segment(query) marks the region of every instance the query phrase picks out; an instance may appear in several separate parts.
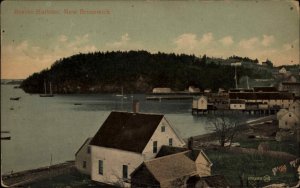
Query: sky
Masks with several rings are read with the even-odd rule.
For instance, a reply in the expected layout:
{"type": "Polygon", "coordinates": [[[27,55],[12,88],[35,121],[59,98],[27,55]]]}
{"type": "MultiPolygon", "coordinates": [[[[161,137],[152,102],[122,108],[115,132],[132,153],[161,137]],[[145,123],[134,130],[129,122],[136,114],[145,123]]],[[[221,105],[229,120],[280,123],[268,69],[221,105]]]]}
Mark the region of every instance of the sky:
{"type": "Polygon", "coordinates": [[[228,0],[222,1],[11,1],[1,2],[1,79],[23,79],[34,73],[50,67],[56,60],[76,54],[99,51],[113,51],[146,50],[152,53],[161,52],[181,54],[181,53],[192,54],[199,56],[203,55],[226,58],[233,55],[253,58],[257,58],[260,63],[268,58],[275,65],[299,64],[299,7],[296,1],[281,0],[257,1],[232,1],[228,0]]]}

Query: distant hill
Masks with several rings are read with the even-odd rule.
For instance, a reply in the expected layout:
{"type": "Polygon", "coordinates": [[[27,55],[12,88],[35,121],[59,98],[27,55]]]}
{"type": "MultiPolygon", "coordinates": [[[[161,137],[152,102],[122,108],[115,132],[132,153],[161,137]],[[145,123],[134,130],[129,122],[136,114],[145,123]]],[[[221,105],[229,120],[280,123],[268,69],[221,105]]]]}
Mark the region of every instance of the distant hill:
{"type": "MultiPolygon", "coordinates": [[[[146,51],[137,51],[119,52],[99,52],[84,54],[79,54],[57,60],[50,68],[34,74],[30,76],[22,82],[21,87],[25,92],[32,93],[42,93],[44,90],[44,80],[47,84],[52,83],[52,88],[54,93],[95,93],[104,92],[113,93],[120,92],[122,86],[125,92],[132,93],[141,92],[150,92],[155,87],[169,87],[175,90],[183,90],[192,85],[202,89],[209,88],[215,91],[221,87],[226,89],[234,87],[234,68],[229,65],[221,64],[205,57],[197,57],[193,55],[179,54],[181,55],[161,53],[152,54],[146,51]]],[[[265,70],[256,70],[244,67],[238,67],[238,77],[247,76],[255,78],[267,78],[271,77],[271,73],[265,70]]],[[[232,58],[227,61],[233,62],[232,58]]],[[[255,59],[252,63],[256,64],[255,59]]]]}
{"type": "Polygon", "coordinates": [[[1,79],[1,84],[8,85],[18,85],[22,83],[24,81],[21,79],[1,79]]]}

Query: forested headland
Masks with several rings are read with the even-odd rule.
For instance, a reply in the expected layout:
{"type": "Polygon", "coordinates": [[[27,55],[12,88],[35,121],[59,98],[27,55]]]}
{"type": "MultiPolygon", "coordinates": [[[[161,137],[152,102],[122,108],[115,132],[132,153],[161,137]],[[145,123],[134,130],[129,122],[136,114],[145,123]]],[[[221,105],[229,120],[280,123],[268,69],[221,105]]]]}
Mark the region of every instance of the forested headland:
{"type": "MultiPolygon", "coordinates": [[[[44,83],[48,86],[51,81],[53,93],[113,93],[120,92],[123,86],[124,92],[131,93],[140,93],[151,92],[154,87],[169,87],[175,91],[181,91],[187,89],[190,85],[204,89],[209,88],[216,92],[218,88],[228,89],[234,87],[234,67],[210,59],[205,55],[201,57],[197,57],[193,55],[166,53],[159,53],[152,54],[146,51],[132,51],[124,52],[119,51],[115,52],[98,52],[83,54],[78,54],[57,60],[49,69],[45,69],[38,73],[34,73],[22,82],[21,87],[27,93],[44,93],[44,83]]],[[[267,70],[259,70],[243,67],[238,67],[238,77],[247,76],[254,78],[265,78],[271,75],[267,70]]],[[[231,61],[229,62],[240,61],[240,57],[234,56],[221,62],[231,61]]],[[[257,64],[258,60],[252,60],[247,58],[250,63],[257,64]]]]}

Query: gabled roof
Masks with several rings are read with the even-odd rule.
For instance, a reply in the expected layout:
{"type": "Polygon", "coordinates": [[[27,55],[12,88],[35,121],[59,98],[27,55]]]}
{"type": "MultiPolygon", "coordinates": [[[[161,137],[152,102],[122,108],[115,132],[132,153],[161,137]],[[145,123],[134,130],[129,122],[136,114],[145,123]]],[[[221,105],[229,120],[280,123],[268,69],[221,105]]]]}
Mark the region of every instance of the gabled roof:
{"type": "Polygon", "coordinates": [[[163,145],[159,151],[155,158],[157,158],[166,156],[175,154],[184,152],[184,154],[192,160],[194,161],[198,158],[199,154],[202,154],[207,161],[212,164],[212,163],[203,150],[196,149],[190,150],[187,148],[181,147],[167,146],[163,145]]]}
{"type": "Polygon", "coordinates": [[[89,145],[92,139],[92,137],[90,137],[85,140],[85,141],[77,151],[75,154],[75,157],[79,152],[85,145],[89,145]]]}
{"type": "Polygon", "coordinates": [[[207,184],[210,187],[214,187],[218,188],[221,187],[223,188],[230,187],[229,183],[228,182],[223,175],[215,175],[211,176],[201,177],[201,180],[204,180],[207,184]]]}
{"type": "Polygon", "coordinates": [[[277,113],[276,115],[278,120],[279,119],[281,118],[290,111],[286,110],[288,109],[280,109],[277,113]]]}
{"type": "Polygon", "coordinates": [[[283,118],[288,115],[292,117],[298,122],[300,121],[298,115],[296,113],[292,112],[290,112],[290,111],[286,113],[280,117],[280,119],[283,118]]]}
{"type": "Polygon", "coordinates": [[[112,148],[140,153],[142,153],[147,144],[164,116],[163,115],[153,114],[132,113],[126,112],[111,112],[94,137],[91,142],[90,145],[112,148]]]}
{"type": "Polygon", "coordinates": [[[190,159],[187,155],[188,151],[187,151],[175,154],[157,158],[147,161],[145,161],[143,165],[145,165],[149,171],[154,177],[157,181],[161,182],[173,180],[182,177],[189,176],[197,174],[197,171],[196,166],[194,161],[190,159]]]}

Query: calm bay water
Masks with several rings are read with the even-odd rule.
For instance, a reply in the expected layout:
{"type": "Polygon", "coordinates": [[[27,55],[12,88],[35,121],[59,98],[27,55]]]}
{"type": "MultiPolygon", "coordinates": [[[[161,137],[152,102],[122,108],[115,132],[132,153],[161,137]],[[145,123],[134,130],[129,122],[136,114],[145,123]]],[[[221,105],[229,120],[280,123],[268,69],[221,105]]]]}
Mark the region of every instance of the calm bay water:
{"type": "MultiPolygon", "coordinates": [[[[213,130],[212,126],[208,122],[206,117],[195,117],[191,115],[191,100],[175,101],[149,101],[145,100],[145,95],[140,94],[126,95],[127,99],[123,99],[112,94],[66,95],[56,95],[53,97],[39,97],[39,95],[30,95],[25,93],[20,89],[14,89],[12,85],[1,85],[1,131],[10,131],[11,140],[5,140],[1,141],[2,167],[2,173],[7,173],[13,171],[18,171],[50,165],[52,155],[52,164],[74,159],[74,155],[87,137],[92,137],[96,132],[112,110],[127,111],[131,111],[133,99],[140,101],[140,111],[147,113],[157,113],[164,114],[169,121],[177,131],[183,138],[207,133],[213,130]],[[22,97],[19,101],[10,100],[10,97],[22,97]],[[73,105],[78,102],[82,105],[73,105]]],[[[240,116],[238,120],[242,121],[252,118],[248,116],[240,116]]]]}

